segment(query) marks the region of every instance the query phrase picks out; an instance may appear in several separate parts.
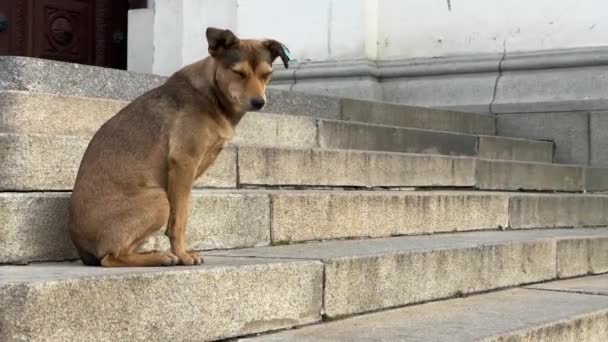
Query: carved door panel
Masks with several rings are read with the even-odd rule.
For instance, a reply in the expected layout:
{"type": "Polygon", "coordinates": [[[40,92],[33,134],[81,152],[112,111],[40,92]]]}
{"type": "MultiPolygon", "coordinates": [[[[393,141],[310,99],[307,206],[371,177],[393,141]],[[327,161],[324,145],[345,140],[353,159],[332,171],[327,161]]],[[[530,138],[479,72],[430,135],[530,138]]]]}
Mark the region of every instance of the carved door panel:
{"type": "Polygon", "coordinates": [[[36,57],[85,64],[126,69],[127,30],[127,18],[129,9],[146,7],[146,0],[0,0],[0,55],[14,55],[36,57]]]}
{"type": "Polygon", "coordinates": [[[93,1],[61,0],[35,0],[33,10],[33,18],[32,53],[35,57],[85,64],[95,64],[94,51],[94,27],[95,21],[93,1]]]}

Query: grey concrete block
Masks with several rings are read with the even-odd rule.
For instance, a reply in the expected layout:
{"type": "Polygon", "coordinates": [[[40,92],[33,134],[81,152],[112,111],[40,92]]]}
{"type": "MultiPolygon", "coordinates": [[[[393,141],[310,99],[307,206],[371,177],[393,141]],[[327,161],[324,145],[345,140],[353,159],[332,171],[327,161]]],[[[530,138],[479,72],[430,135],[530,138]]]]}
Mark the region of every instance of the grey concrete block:
{"type": "Polygon", "coordinates": [[[608,65],[552,69],[550,68],[519,70],[509,71],[509,62],[507,58],[504,63],[507,70],[502,73],[496,88],[496,96],[492,108],[492,113],[522,113],[564,111],[595,110],[608,109],[608,101],[606,97],[604,85],[608,82],[608,65]]]}
{"type": "Polygon", "coordinates": [[[493,193],[443,192],[355,192],[307,191],[303,192],[277,193],[272,195],[272,240],[276,243],[355,237],[376,237],[396,235],[445,232],[466,230],[493,229],[507,226],[508,200],[506,195],[493,193]]]}
{"type": "MultiPolygon", "coordinates": [[[[589,276],[574,279],[562,280],[528,286],[527,288],[545,290],[549,290],[565,292],[570,292],[586,294],[608,296],[608,274],[603,275],[589,276]]],[[[601,299],[597,297],[591,297],[594,298],[601,299]]]]}
{"type": "Polygon", "coordinates": [[[352,98],[379,101],[383,99],[383,91],[379,82],[374,77],[339,77],[335,78],[329,77],[324,77],[316,79],[306,79],[298,81],[290,88],[291,91],[305,93],[346,98],[352,98]]]}
{"type": "Polygon", "coordinates": [[[476,179],[478,188],[495,190],[499,189],[506,190],[543,190],[570,191],[572,192],[584,190],[584,168],[575,166],[539,163],[534,163],[511,161],[488,160],[478,159],[476,167],[476,179]]]}
{"type": "Polygon", "coordinates": [[[557,239],[586,239],[608,238],[608,228],[596,229],[562,229],[535,231],[475,232],[409,237],[398,237],[363,240],[331,241],[301,245],[282,246],[215,252],[214,255],[280,258],[316,259],[325,261],[325,292],[324,299],[326,314],[330,317],[334,317],[432,300],[464,294],[553,279],[557,276],[557,239]]]}
{"type": "Polygon", "coordinates": [[[415,153],[472,156],[477,155],[477,136],[464,134],[386,126],[361,124],[338,121],[328,121],[324,120],[319,122],[319,145],[323,148],[353,149],[415,153]]]}
{"type": "MultiPolygon", "coordinates": [[[[28,133],[52,135],[73,135],[91,137],[106,120],[110,119],[129,102],[104,99],[57,95],[19,91],[0,91],[0,132],[7,133],[28,133]]],[[[233,141],[240,144],[253,144],[292,147],[316,147],[316,124],[315,119],[308,117],[287,115],[276,115],[261,113],[247,113],[237,127],[233,141]]]]}
{"type": "Polygon", "coordinates": [[[31,341],[208,341],[291,327],[319,321],[321,312],[323,267],[317,262],[208,258],[203,266],[165,269],[105,269],[68,264],[46,264],[23,267],[4,266],[0,280],[0,341],[26,340],[31,341]]]}
{"type": "MultiPolygon", "coordinates": [[[[162,85],[167,78],[161,76],[131,72],[115,69],[104,68],[25,57],[4,56],[0,58],[0,89],[7,90],[22,90],[39,93],[105,98],[120,100],[132,100],[151,89],[162,85]]],[[[295,93],[274,89],[267,89],[267,96],[268,103],[264,111],[268,112],[311,116],[338,119],[340,112],[339,99],[335,98],[299,93],[295,93]]]]}
{"type": "Polygon", "coordinates": [[[504,136],[531,139],[550,140],[555,142],[555,156],[554,161],[563,164],[572,164],[587,165],[589,160],[589,118],[587,112],[567,112],[563,113],[542,113],[520,114],[506,114],[497,116],[497,135],[504,136]]]}
{"type": "MultiPolygon", "coordinates": [[[[45,190],[72,190],[82,157],[89,142],[89,138],[72,136],[65,136],[9,134],[0,133],[0,151],[5,152],[0,154],[0,190],[36,191],[45,190]]],[[[201,187],[216,187],[221,188],[236,187],[236,148],[232,146],[227,146],[206,174],[197,181],[196,186],[201,187]]]]}
{"type": "Polygon", "coordinates": [[[240,147],[238,152],[239,164],[239,181],[241,185],[297,185],[330,186],[387,187],[418,186],[472,186],[475,182],[475,161],[471,158],[368,152],[337,150],[303,149],[288,149],[240,147]]]}
{"type": "Polygon", "coordinates": [[[495,134],[495,117],[488,115],[450,111],[421,107],[416,107],[379,102],[363,101],[347,99],[342,99],[342,120],[362,122],[383,125],[406,127],[474,134],[486,134],[491,135],[495,134]]]}
{"type": "Polygon", "coordinates": [[[263,109],[264,112],[270,113],[311,116],[321,118],[338,119],[340,115],[340,100],[334,97],[330,97],[301,93],[294,93],[286,91],[272,89],[268,89],[266,93],[267,97],[267,104],[263,109]]]}
{"type": "MultiPolygon", "coordinates": [[[[69,193],[0,193],[0,263],[23,263],[33,261],[40,261],[73,259],[77,256],[68,235],[68,217],[69,193]]],[[[194,193],[191,207],[187,235],[189,247],[198,250],[259,246],[268,244],[270,237],[270,204],[268,196],[263,194],[233,193],[221,193],[205,191],[194,193]]],[[[144,250],[163,249],[169,247],[162,229],[144,245],[144,250]]]]}
{"type": "Polygon", "coordinates": [[[483,135],[479,137],[479,145],[478,157],[486,159],[513,160],[545,163],[549,163],[553,162],[553,143],[546,141],[539,141],[483,135]]]}
{"type": "Polygon", "coordinates": [[[595,168],[591,167],[589,168],[585,168],[585,189],[588,191],[598,191],[602,192],[604,191],[608,191],[608,168],[595,168]]]}
{"type": "MultiPolygon", "coordinates": [[[[446,341],[460,342],[481,341],[596,341],[608,332],[608,298],[578,294],[516,289],[462,298],[425,304],[370,314],[272,334],[239,340],[250,342],[297,341],[306,342],[329,341],[351,341],[355,342],[380,341],[397,341],[408,342],[431,341],[437,342],[446,341]]],[[[587,282],[589,278],[582,278],[581,282],[587,282]]]]}
{"type": "Polygon", "coordinates": [[[121,101],[104,99],[67,96],[19,91],[0,91],[0,132],[9,133],[33,133],[37,134],[90,136],[106,121],[128,104],[128,101],[121,101]]]}
{"type": "Polygon", "coordinates": [[[605,226],[608,224],[608,196],[596,195],[578,195],[558,194],[552,195],[534,194],[522,194],[520,195],[511,195],[510,200],[509,220],[511,228],[535,228],[568,227],[605,226]]]}
{"type": "MultiPolygon", "coordinates": [[[[592,274],[596,274],[608,272],[608,238],[602,238],[598,237],[592,238],[586,238],[582,237],[577,239],[568,239],[558,240],[557,249],[557,264],[558,276],[564,278],[592,274]]],[[[607,291],[608,289],[608,281],[607,283],[607,291]]]]}
{"type": "Polygon", "coordinates": [[[121,70],[33,58],[8,56],[1,56],[0,61],[0,88],[7,90],[22,90],[39,93],[47,93],[63,95],[106,98],[120,100],[132,100],[151,89],[159,86],[165,82],[167,78],[154,75],[129,72],[121,70]]]}
{"type": "Polygon", "coordinates": [[[493,100],[495,83],[498,76],[498,70],[495,72],[490,72],[466,74],[460,74],[412,77],[395,78],[383,79],[381,84],[384,91],[384,101],[417,106],[438,107],[463,107],[472,105],[476,107],[485,106],[485,111],[480,113],[489,113],[490,104],[493,100]]]}
{"type": "Polygon", "coordinates": [[[602,167],[608,167],[608,111],[602,111],[600,112],[594,112],[590,113],[590,135],[589,139],[590,149],[590,159],[589,163],[591,166],[602,167]]]}
{"type": "Polygon", "coordinates": [[[240,145],[255,145],[281,147],[308,148],[312,148],[317,146],[317,133],[316,120],[312,118],[308,117],[289,115],[282,115],[259,113],[247,113],[236,128],[234,137],[231,142],[240,145]]]}

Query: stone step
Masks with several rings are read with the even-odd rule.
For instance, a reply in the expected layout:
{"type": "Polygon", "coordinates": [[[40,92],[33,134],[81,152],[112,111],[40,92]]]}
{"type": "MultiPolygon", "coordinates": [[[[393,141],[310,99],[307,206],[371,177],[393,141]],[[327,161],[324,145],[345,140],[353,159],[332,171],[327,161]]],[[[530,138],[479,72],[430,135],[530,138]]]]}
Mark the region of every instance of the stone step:
{"type": "MultiPolygon", "coordinates": [[[[0,56],[0,90],[16,90],[72,96],[79,96],[105,98],[120,100],[131,100],[145,92],[164,83],[167,78],[154,75],[142,74],[120,70],[23,57],[0,56]]],[[[473,114],[364,101],[353,101],[345,99],[284,91],[269,87],[267,91],[267,105],[263,110],[267,112],[295,115],[304,115],[321,118],[351,120],[361,120],[368,122],[372,119],[382,123],[401,126],[453,131],[469,133],[494,135],[495,131],[495,121],[493,115],[481,116],[473,114]],[[369,115],[363,110],[369,110],[369,115]]]]}
{"type": "Polygon", "coordinates": [[[532,287],[500,291],[463,298],[447,300],[365,315],[273,334],[238,340],[245,342],[297,341],[302,342],[333,341],[392,341],[413,342],[426,341],[430,342],[511,341],[602,341],[608,340],[608,275],[600,275],[552,282],[532,287]]]}
{"type": "MultiPolygon", "coordinates": [[[[311,148],[315,147],[456,155],[477,156],[483,158],[542,162],[551,163],[553,155],[553,144],[549,142],[481,135],[450,133],[449,131],[472,133],[488,133],[483,128],[475,129],[476,116],[484,118],[489,116],[466,113],[437,112],[446,120],[433,117],[434,110],[422,108],[415,114],[421,116],[420,120],[412,118],[403,121],[377,120],[380,124],[412,125],[408,128],[319,119],[301,116],[257,113],[248,113],[237,128],[234,142],[238,144],[250,144],[281,147],[311,148]],[[466,126],[472,129],[451,128],[452,123],[466,126]],[[441,124],[425,124],[427,119],[441,124]],[[466,120],[463,115],[473,115],[473,119],[466,120]]],[[[100,126],[128,103],[124,101],[43,94],[19,91],[0,91],[0,132],[13,133],[28,133],[52,135],[74,135],[90,137],[100,126]]],[[[373,116],[357,115],[347,119],[374,123],[373,116]]],[[[482,126],[487,126],[487,120],[480,120],[482,126]]]]}
{"type": "Polygon", "coordinates": [[[0,266],[0,340],[81,340],[85,341],[110,340],[148,341],[191,340],[201,341],[233,337],[302,325],[320,321],[322,314],[330,319],[366,312],[555,279],[563,267],[575,269],[579,275],[608,272],[608,259],[605,252],[608,245],[608,228],[591,229],[513,232],[485,232],[327,242],[208,253],[206,265],[192,267],[129,269],[106,269],[80,266],[75,263],[38,264],[26,266],[0,266]],[[596,243],[583,261],[563,257],[577,251],[580,240],[596,243]],[[112,329],[108,329],[107,322],[112,322],[112,329]]]}
{"type": "Polygon", "coordinates": [[[341,99],[342,113],[341,120],[350,121],[362,122],[402,127],[411,127],[434,130],[458,132],[463,133],[489,135],[495,135],[496,127],[496,123],[495,118],[491,115],[469,113],[423,107],[417,107],[397,104],[349,99],[341,99]]]}
{"type": "MultiPolygon", "coordinates": [[[[333,239],[425,234],[481,230],[608,226],[608,196],[581,194],[528,194],[501,192],[439,191],[332,191],[240,190],[236,191],[214,190],[196,190],[193,195],[187,232],[189,248],[199,250],[240,248],[333,239]]],[[[67,233],[69,192],[35,192],[31,193],[0,193],[0,263],[24,263],[36,261],[70,260],[78,258],[67,233]]],[[[143,246],[143,250],[164,249],[169,247],[162,229],[143,246]]]]}
{"type": "Polygon", "coordinates": [[[475,232],[357,240],[337,241],[212,252],[211,255],[234,257],[250,257],[322,260],[325,264],[324,310],[327,317],[334,318],[462,295],[554,279],[567,268],[569,275],[584,275],[608,272],[608,228],[548,230],[495,232],[475,232]]]}
{"type": "MultiPolygon", "coordinates": [[[[213,166],[197,183],[196,187],[232,188],[253,186],[260,187],[286,186],[377,187],[467,187],[496,190],[544,190],[576,192],[585,190],[585,173],[587,168],[579,166],[441,156],[437,155],[345,150],[279,148],[243,145],[239,146],[230,145],[220,155],[213,166]]],[[[72,136],[53,136],[47,135],[0,133],[0,150],[5,151],[0,157],[0,190],[11,191],[72,190],[82,156],[88,143],[88,138],[72,136]]],[[[593,190],[598,191],[608,184],[594,168],[596,175],[593,190]]]]}
{"type": "Polygon", "coordinates": [[[0,266],[0,341],[208,341],[233,337],[317,322],[321,317],[323,266],[319,261],[289,261],[285,260],[206,257],[204,266],[195,267],[107,269],[96,267],[87,267],[74,263],[41,264],[25,266],[0,266]]]}

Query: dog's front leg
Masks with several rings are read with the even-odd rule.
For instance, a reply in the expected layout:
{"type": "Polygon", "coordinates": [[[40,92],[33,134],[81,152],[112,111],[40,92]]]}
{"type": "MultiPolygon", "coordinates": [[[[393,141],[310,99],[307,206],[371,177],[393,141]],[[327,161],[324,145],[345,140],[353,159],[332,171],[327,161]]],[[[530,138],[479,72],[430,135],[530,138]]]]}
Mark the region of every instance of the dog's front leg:
{"type": "Polygon", "coordinates": [[[169,158],[168,197],[170,205],[170,214],[166,234],[169,237],[172,251],[179,259],[180,263],[184,265],[194,265],[202,263],[202,258],[196,253],[186,252],[186,246],[185,231],[187,223],[189,211],[189,206],[191,195],[191,190],[195,179],[196,169],[196,165],[190,157],[181,155],[169,158]]]}

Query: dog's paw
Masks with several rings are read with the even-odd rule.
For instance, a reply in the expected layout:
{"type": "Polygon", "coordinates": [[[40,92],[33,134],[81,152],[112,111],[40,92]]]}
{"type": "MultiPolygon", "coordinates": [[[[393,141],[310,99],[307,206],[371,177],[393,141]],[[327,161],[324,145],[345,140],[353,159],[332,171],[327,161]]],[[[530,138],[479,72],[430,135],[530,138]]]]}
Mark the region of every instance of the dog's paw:
{"type": "Polygon", "coordinates": [[[199,265],[203,263],[203,259],[198,253],[194,252],[186,252],[181,255],[178,255],[179,259],[181,265],[199,265]]]}
{"type": "Polygon", "coordinates": [[[177,256],[170,252],[165,252],[163,256],[162,255],[162,260],[161,264],[164,266],[172,266],[177,265],[180,261],[180,260],[177,256]]]}

